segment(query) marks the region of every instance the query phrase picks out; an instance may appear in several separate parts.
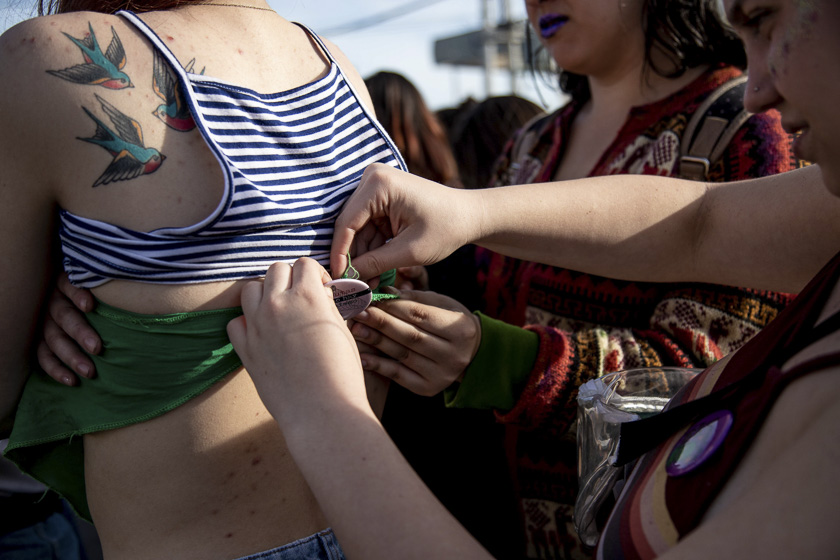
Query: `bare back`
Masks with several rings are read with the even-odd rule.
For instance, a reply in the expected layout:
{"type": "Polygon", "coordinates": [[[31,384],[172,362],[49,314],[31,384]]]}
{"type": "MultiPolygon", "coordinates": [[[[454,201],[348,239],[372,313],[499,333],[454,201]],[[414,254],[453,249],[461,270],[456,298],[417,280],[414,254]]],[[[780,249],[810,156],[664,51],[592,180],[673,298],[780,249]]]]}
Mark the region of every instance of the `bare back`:
{"type": "MultiPolygon", "coordinates": [[[[5,166],[14,165],[6,181],[18,180],[33,216],[54,204],[75,214],[143,232],[162,227],[189,226],[207,217],[218,205],[225,185],[219,165],[197,129],[179,132],[152,113],[162,100],[153,82],[154,52],[149,42],[121,17],[82,12],[32,19],[7,33],[3,43],[4,75],[23,85],[3,103],[2,124],[21,131],[5,166]],[[114,159],[127,156],[102,143],[95,144],[96,117],[107,105],[130,117],[145,146],[165,157],[157,167],[150,163],[134,178],[97,184],[114,159]],[[79,42],[94,34],[103,54],[116,37],[126,54],[121,70],[132,83],[82,84],[55,73],[81,63],[79,42]]],[[[107,558],[233,558],[279,546],[326,528],[326,523],[300,472],[287,453],[282,435],[258,397],[247,373],[240,368],[201,396],[164,415],[142,423],[85,436],[85,472],[89,504],[107,558]]],[[[329,61],[305,31],[272,12],[217,6],[193,6],[165,12],[151,12],[140,16],[168,46],[182,65],[194,64],[194,71],[261,92],[283,92],[311,82],[328,73],[329,61]]],[[[112,280],[93,290],[95,296],[108,304],[139,313],[160,314],[237,306],[242,281],[168,285],[112,280]]],[[[22,258],[45,252],[49,231],[21,239],[20,246],[8,249],[9,257],[20,262],[21,286],[26,274],[38,275],[44,260],[33,256],[31,266],[22,258]]],[[[37,284],[20,299],[21,310],[34,317],[39,288],[37,284]]],[[[347,77],[370,105],[361,79],[354,72],[347,77]]],[[[343,60],[344,71],[353,69],[343,60]]]]}

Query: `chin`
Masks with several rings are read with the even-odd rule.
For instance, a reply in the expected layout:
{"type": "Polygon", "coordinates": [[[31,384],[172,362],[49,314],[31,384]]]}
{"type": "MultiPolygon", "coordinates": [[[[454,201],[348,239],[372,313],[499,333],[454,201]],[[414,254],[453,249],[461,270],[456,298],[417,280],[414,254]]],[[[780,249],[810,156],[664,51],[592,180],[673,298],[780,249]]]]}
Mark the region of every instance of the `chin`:
{"type": "Polygon", "coordinates": [[[822,176],[823,182],[830,193],[834,196],[840,198],[840,160],[826,164],[818,164],[822,176]]]}

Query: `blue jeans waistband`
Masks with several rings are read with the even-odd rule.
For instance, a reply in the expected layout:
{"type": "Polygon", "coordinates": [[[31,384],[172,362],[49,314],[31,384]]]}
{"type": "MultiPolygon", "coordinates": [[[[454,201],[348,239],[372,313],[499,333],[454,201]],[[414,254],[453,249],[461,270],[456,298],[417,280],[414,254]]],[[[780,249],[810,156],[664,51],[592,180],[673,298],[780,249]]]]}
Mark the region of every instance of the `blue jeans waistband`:
{"type": "Polygon", "coordinates": [[[343,552],[331,528],[276,548],[243,557],[236,560],[346,560],[343,552]]]}

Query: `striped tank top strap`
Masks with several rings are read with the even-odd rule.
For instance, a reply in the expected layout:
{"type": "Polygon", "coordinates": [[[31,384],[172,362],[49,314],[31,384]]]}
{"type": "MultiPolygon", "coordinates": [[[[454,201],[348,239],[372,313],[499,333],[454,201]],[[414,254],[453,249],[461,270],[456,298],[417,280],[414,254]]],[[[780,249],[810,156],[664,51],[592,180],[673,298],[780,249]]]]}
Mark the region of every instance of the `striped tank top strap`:
{"type": "Polygon", "coordinates": [[[176,57],[155,32],[141,19],[135,13],[125,10],[120,10],[115,14],[126,19],[134,25],[148,40],[154,44],[160,54],[164,56],[171,67],[178,74],[182,82],[187,82],[186,74],[176,57]]]}
{"type": "Polygon", "coordinates": [[[386,142],[396,158],[402,171],[409,171],[400,152],[380,123],[376,116],[360,96],[339,63],[332,54],[324,42],[314,31],[304,24],[297,22],[292,22],[306,32],[318,45],[330,61],[330,62],[336,66],[339,72],[344,78],[346,84],[371,122],[376,128],[386,142]]]}

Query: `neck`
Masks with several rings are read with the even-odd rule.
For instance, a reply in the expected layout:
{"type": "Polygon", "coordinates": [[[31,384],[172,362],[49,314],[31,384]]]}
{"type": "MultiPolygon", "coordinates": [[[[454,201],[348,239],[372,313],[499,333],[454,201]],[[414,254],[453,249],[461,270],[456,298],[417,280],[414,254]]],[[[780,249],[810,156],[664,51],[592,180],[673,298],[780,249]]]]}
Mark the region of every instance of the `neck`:
{"type": "Polygon", "coordinates": [[[593,112],[600,113],[620,113],[626,115],[632,107],[648,104],[665,98],[677,92],[700,76],[708,68],[704,66],[687,70],[683,75],[677,78],[666,78],[649,69],[646,73],[641,63],[623,72],[607,76],[588,76],[591,95],[590,107],[593,112]]]}

